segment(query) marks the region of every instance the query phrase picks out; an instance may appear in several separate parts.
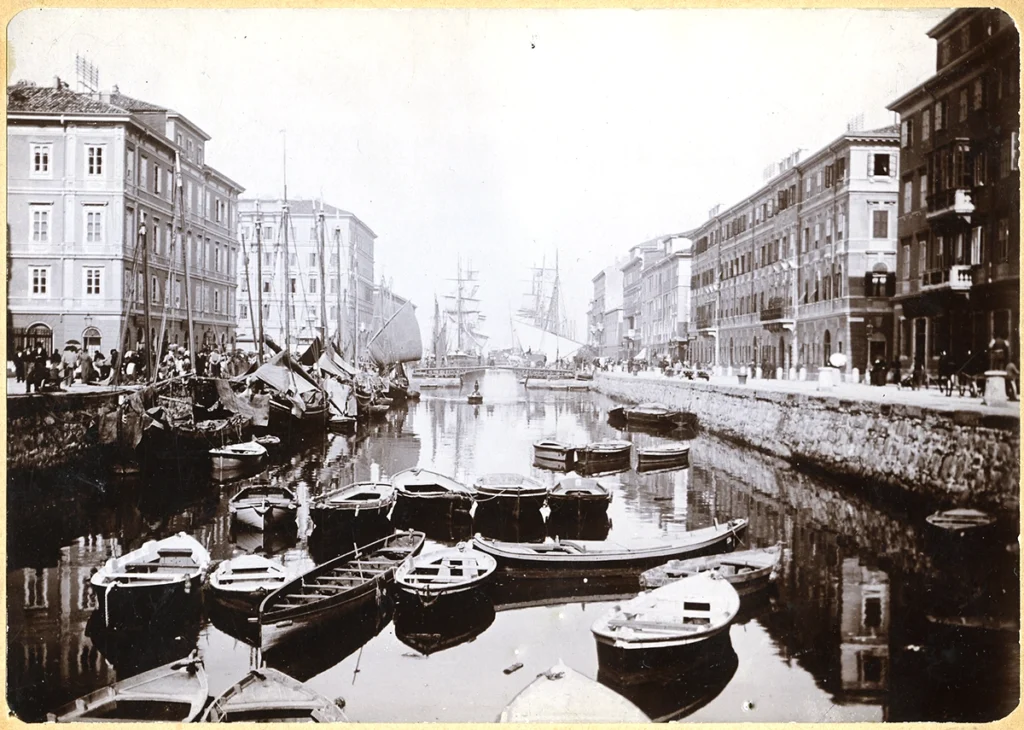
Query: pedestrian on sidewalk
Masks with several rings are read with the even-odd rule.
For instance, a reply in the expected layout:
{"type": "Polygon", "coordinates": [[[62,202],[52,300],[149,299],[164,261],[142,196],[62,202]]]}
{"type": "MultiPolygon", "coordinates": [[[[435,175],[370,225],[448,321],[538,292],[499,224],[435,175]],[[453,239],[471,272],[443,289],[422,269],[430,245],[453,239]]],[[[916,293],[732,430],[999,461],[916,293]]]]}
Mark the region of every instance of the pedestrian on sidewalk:
{"type": "Polygon", "coordinates": [[[24,382],[25,378],[25,352],[23,349],[19,348],[16,352],[14,360],[15,368],[16,382],[24,382]]]}
{"type": "Polygon", "coordinates": [[[64,385],[69,388],[73,381],[76,364],[78,356],[74,348],[70,346],[66,345],[62,357],[63,375],[64,385]]]}
{"type": "Polygon", "coordinates": [[[1018,380],[1020,373],[1018,368],[1014,362],[1010,360],[1006,367],[1006,374],[1005,379],[1007,398],[1012,401],[1017,401],[1019,398],[1019,387],[1018,380]]]}

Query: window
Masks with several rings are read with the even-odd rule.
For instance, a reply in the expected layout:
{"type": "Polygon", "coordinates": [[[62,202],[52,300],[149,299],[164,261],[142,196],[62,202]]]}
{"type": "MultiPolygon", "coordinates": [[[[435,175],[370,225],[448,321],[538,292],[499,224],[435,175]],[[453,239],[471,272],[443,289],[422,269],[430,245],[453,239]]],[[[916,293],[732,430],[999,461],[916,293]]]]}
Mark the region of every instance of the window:
{"type": "Polygon", "coordinates": [[[979,264],[983,262],[984,244],[984,226],[976,226],[972,228],[971,249],[971,254],[970,263],[975,264],[979,264]]]}
{"type": "Polygon", "coordinates": [[[148,173],[149,172],[148,157],[143,155],[140,162],[140,184],[143,189],[148,189],[148,182],[149,178],[148,173]]]}
{"type": "Polygon", "coordinates": [[[873,225],[872,236],[874,239],[888,238],[888,210],[872,210],[873,225]]]}
{"type": "Polygon", "coordinates": [[[161,169],[158,165],[154,164],[154,185],[153,189],[154,193],[158,195],[162,194],[162,180],[161,169]]]}
{"type": "Polygon", "coordinates": [[[922,210],[927,208],[928,183],[929,179],[927,173],[920,173],[919,194],[919,206],[922,210]]]}
{"type": "Polygon", "coordinates": [[[974,157],[974,183],[978,186],[983,186],[988,182],[987,153],[983,150],[979,150],[974,157]]]}
{"type": "Polygon", "coordinates": [[[101,295],[101,287],[103,268],[84,268],[84,279],[85,281],[84,290],[86,297],[97,297],[101,295]]]}
{"type": "Polygon", "coordinates": [[[972,108],[975,110],[981,110],[984,106],[984,96],[985,82],[984,77],[979,77],[973,81],[973,91],[972,108]]]}
{"type": "Polygon", "coordinates": [[[32,267],[30,270],[30,291],[32,296],[37,297],[49,297],[49,285],[50,271],[49,267],[32,267]]]}
{"type": "Polygon", "coordinates": [[[309,265],[311,268],[317,266],[317,255],[315,252],[309,254],[309,265]]]}
{"type": "Polygon", "coordinates": [[[214,271],[220,273],[222,264],[221,251],[220,243],[219,243],[215,245],[214,252],[214,271]]]}
{"type": "Polygon", "coordinates": [[[928,140],[930,136],[931,126],[931,110],[925,109],[922,113],[921,138],[922,142],[928,140]]]}
{"type": "Polygon", "coordinates": [[[1011,132],[1010,139],[1010,169],[1014,171],[1018,170],[1019,146],[1019,132],[1011,132]]]}
{"type": "Polygon", "coordinates": [[[174,283],[174,289],[173,293],[174,301],[174,308],[181,308],[181,303],[182,283],[181,279],[176,279],[174,283]]]}
{"type": "Polygon", "coordinates": [[[248,308],[246,304],[240,304],[240,319],[248,319],[248,308]]]}
{"type": "Polygon", "coordinates": [[[263,257],[263,266],[273,266],[273,254],[269,252],[264,252],[263,257]]]}
{"type": "Polygon", "coordinates": [[[49,178],[51,174],[50,160],[52,152],[52,144],[31,144],[31,168],[30,173],[32,177],[49,178]]]}
{"type": "Polygon", "coordinates": [[[911,264],[911,251],[912,247],[909,242],[902,245],[902,278],[906,280],[910,278],[911,264]]]}
{"type": "MultiPolygon", "coordinates": [[[[835,176],[836,184],[839,184],[845,180],[846,176],[846,157],[840,157],[835,162],[835,176]]],[[[793,196],[795,200],[795,189],[793,196]]]]}
{"type": "Polygon", "coordinates": [[[90,176],[102,176],[104,173],[104,147],[97,145],[89,145],[86,149],[86,173],[90,176]]]}
{"type": "Polygon", "coordinates": [[[213,307],[215,313],[220,313],[221,309],[220,302],[220,295],[221,293],[219,289],[214,290],[213,307]]]}
{"type": "Polygon", "coordinates": [[[309,282],[309,291],[312,295],[317,293],[317,279],[313,277],[310,277],[309,282]]]}
{"type": "Polygon", "coordinates": [[[913,185],[911,179],[905,179],[903,186],[903,202],[904,214],[913,210],[913,185]]]}
{"type": "Polygon", "coordinates": [[[890,154],[875,154],[870,156],[872,158],[872,162],[870,174],[874,176],[890,176],[890,154]]]}
{"type": "Polygon", "coordinates": [[[329,294],[338,294],[338,278],[333,276],[330,280],[330,285],[329,294]]]}
{"type": "Polygon", "coordinates": [[[959,97],[959,103],[958,110],[959,108],[958,120],[962,122],[966,120],[969,107],[969,95],[967,87],[960,90],[959,97]]]}
{"type": "Polygon", "coordinates": [[[1003,263],[1009,261],[1009,218],[1000,218],[997,223],[997,243],[996,247],[997,263],[1003,263]]]}
{"type": "Polygon", "coordinates": [[[151,282],[150,301],[154,304],[159,303],[159,282],[157,276],[153,275],[151,278],[151,282]]]}
{"type": "Polygon", "coordinates": [[[104,220],[103,209],[99,206],[85,206],[85,215],[86,243],[102,243],[104,240],[104,220]]]}
{"type": "Polygon", "coordinates": [[[263,241],[272,241],[274,236],[274,230],[272,226],[263,226],[263,241]]]}
{"type": "Polygon", "coordinates": [[[927,249],[928,243],[926,239],[919,240],[918,253],[918,272],[919,276],[923,276],[925,272],[927,264],[927,249]]]}
{"type": "Polygon", "coordinates": [[[38,243],[50,243],[50,227],[51,205],[30,205],[31,235],[31,241],[38,243]]]}
{"type": "Polygon", "coordinates": [[[264,280],[263,283],[263,293],[270,293],[271,291],[271,281],[269,280],[264,280]]]}
{"type": "Polygon", "coordinates": [[[934,108],[934,127],[936,132],[940,131],[944,128],[945,122],[945,102],[940,100],[935,103],[934,108]]]}
{"type": "Polygon", "coordinates": [[[811,192],[812,180],[810,176],[805,179],[805,194],[809,195],[811,192]]]}
{"type": "Polygon", "coordinates": [[[297,281],[295,278],[291,278],[289,282],[289,290],[291,294],[297,293],[297,281]]]}
{"type": "Polygon", "coordinates": [[[296,267],[298,266],[298,261],[297,254],[289,254],[289,266],[296,267]]]}
{"type": "Polygon", "coordinates": [[[913,135],[913,119],[904,119],[901,124],[901,147],[905,148],[912,146],[914,142],[913,135]]]}

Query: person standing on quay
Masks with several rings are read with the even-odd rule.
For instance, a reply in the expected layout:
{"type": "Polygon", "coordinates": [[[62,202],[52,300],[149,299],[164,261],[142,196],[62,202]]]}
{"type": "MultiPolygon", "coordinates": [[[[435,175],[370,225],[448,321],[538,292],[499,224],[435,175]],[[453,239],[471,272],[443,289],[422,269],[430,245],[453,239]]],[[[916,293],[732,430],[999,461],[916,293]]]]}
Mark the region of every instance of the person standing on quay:
{"type": "Polygon", "coordinates": [[[64,372],[64,385],[69,388],[72,384],[77,360],[77,355],[74,349],[70,346],[66,346],[62,356],[62,361],[64,372]]]}
{"type": "Polygon", "coordinates": [[[14,358],[16,382],[23,382],[25,379],[25,351],[19,348],[16,352],[14,358]]]}

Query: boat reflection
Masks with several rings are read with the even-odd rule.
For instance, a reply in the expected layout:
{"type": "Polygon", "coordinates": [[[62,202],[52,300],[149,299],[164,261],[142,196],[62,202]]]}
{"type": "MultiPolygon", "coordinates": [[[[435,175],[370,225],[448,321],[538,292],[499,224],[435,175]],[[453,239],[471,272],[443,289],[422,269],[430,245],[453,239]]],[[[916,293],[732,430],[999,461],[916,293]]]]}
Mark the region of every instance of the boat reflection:
{"type": "Polygon", "coordinates": [[[546,535],[544,517],[539,508],[530,510],[524,508],[516,517],[510,511],[497,505],[495,502],[477,503],[473,521],[473,532],[495,540],[514,542],[543,542],[546,535]]]}
{"type": "Polygon", "coordinates": [[[318,631],[299,635],[293,640],[278,644],[262,654],[267,666],[277,669],[302,682],[309,680],[343,661],[375,637],[391,622],[394,610],[392,601],[385,594],[378,604],[371,603],[364,609],[354,613],[343,611],[337,620],[326,620],[318,631]]]}
{"type": "Polygon", "coordinates": [[[546,524],[546,534],[553,539],[586,540],[602,541],[607,539],[612,525],[611,519],[605,514],[594,516],[579,518],[574,514],[562,514],[554,513],[549,518],[546,524]]]}
{"type": "Polygon", "coordinates": [[[430,505],[411,505],[399,499],[392,514],[392,522],[397,529],[412,529],[424,532],[429,540],[448,545],[453,545],[471,538],[473,533],[473,519],[468,512],[457,510],[451,512],[447,503],[436,507],[430,505]]]}
{"type": "Polygon", "coordinates": [[[86,623],[85,634],[100,653],[114,668],[119,678],[125,678],[171,662],[180,657],[189,655],[198,645],[201,622],[199,612],[183,621],[172,631],[155,631],[150,628],[129,631],[123,630],[111,630],[103,625],[103,616],[96,610],[86,623]]]}
{"type": "Polygon", "coordinates": [[[443,597],[433,604],[424,605],[414,598],[399,594],[394,618],[396,636],[401,642],[422,654],[428,656],[473,640],[491,626],[495,617],[495,610],[490,597],[483,591],[460,596],[443,597]]]}
{"type": "Polygon", "coordinates": [[[665,722],[682,719],[708,704],[722,692],[735,675],[738,667],[738,657],[727,634],[722,634],[722,640],[696,654],[693,661],[683,665],[661,668],[657,673],[653,672],[624,676],[612,672],[602,665],[599,669],[597,677],[598,681],[631,701],[655,722],[665,722]]]}
{"type": "Polygon", "coordinates": [[[545,578],[528,578],[499,574],[490,587],[490,594],[496,612],[541,606],[553,606],[574,603],[590,603],[603,602],[634,596],[641,590],[637,576],[605,576],[569,577],[552,580],[545,578]]]}
{"type": "Polygon", "coordinates": [[[367,515],[358,517],[335,526],[330,531],[315,527],[308,540],[308,546],[311,557],[319,564],[350,551],[356,546],[367,545],[394,533],[394,528],[388,517],[367,515]]]}
{"type": "Polygon", "coordinates": [[[238,549],[248,554],[258,554],[269,556],[280,554],[296,546],[298,538],[294,525],[286,525],[281,528],[261,531],[253,529],[232,520],[230,531],[230,540],[238,549]]]}

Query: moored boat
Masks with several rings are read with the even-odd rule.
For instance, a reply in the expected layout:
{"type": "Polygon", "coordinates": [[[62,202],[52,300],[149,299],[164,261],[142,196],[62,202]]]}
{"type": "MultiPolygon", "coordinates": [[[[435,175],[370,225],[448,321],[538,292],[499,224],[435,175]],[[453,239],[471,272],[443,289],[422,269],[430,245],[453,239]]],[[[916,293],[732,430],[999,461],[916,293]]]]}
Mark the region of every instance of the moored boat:
{"type": "Polygon", "coordinates": [[[384,482],[359,482],[335,489],[314,499],[310,506],[310,516],[316,526],[325,530],[329,530],[348,521],[358,518],[374,518],[385,517],[395,503],[396,491],[392,485],[384,482]]]}
{"type": "Polygon", "coordinates": [[[99,604],[97,610],[103,618],[103,625],[109,628],[140,628],[178,621],[190,613],[186,609],[197,602],[203,577],[210,563],[210,554],[198,541],[184,533],[158,541],[149,541],[136,550],[120,557],[111,558],[89,579],[99,604]]]}
{"type": "Polygon", "coordinates": [[[381,600],[385,589],[392,581],[394,572],[401,563],[412,558],[421,550],[425,537],[422,532],[397,532],[325,563],[292,580],[267,597],[260,606],[258,620],[261,636],[261,646],[265,649],[308,633],[318,634],[316,629],[334,619],[381,600]]]}
{"type": "Polygon", "coordinates": [[[248,441],[210,449],[210,454],[213,467],[219,469],[232,469],[251,468],[260,465],[267,456],[267,449],[262,445],[254,441],[248,441]]]}
{"type": "Polygon", "coordinates": [[[472,505],[476,491],[471,487],[443,474],[420,468],[413,468],[399,472],[391,477],[391,484],[396,489],[398,500],[413,503],[436,502],[452,503],[455,507],[468,510],[472,505]]]}
{"type": "Polygon", "coordinates": [[[620,675],[639,674],[644,669],[654,669],[692,658],[705,642],[713,642],[720,637],[728,641],[728,627],[739,611],[740,599],[734,587],[716,573],[706,572],[676,581],[616,605],[593,623],[592,631],[597,643],[599,664],[620,675]]]}
{"type": "Polygon", "coordinates": [[[704,572],[716,572],[734,587],[741,596],[749,594],[767,586],[775,578],[782,556],[782,547],[780,543],[768,548],[737,551],[730,553],[706,556],[682,560],[674,560],[644,572],[640,577],[641,585],[646,589],[651,589],[704,572]]]}
{"type": "Polygon", "coordinates": [[[405,594],[416,597],[425,603],[431,603],[440,597],[466,593],[480,588],[493,574],[497,567],[497,562],[492,556],[473,549],[465,542],[457,546],[419,555],[396,569],[394,580],[397,588],[405,594]]]}
{"type": "Polygon", "coordinates": [[[229,500],[228,506],[231,516],[240,523],[258,530],[266,530],[295,521],[298,505],[295,494],[291,489],[280,485],[268,484],[256,484],[244,487],[229,500]]]}
{"type": "Polygon", "coordinates": [[[251,671],[212,702],[202,718],[201,722],[313,722],[317,723],[348,722],[348,718],[337,704],[302,683],[275,669],[266,667],[251,671]]]}
{"type": "Polygon", "coordinates": [[[612,500],[611,490],[599,481],[574,475],[569,475],[559,480],[548,494],[547,501],[553,519],[561,515],[574,515],[581,518],[596,516],[607,511],[608,506],[612,500]]]}
{"type": "Polygon", "coordinates": [[[680,411],[670,408],[663,404],[655,402],[647,402],[634,406],[622,408],[622,413],[628,423],[658,426],[671,426],[676,424],[681,415],[680,411]]]}
{"type": "Polygon", "coordinates": [[[476,548],[495,557],[504,572],[530,576],[538,573],[555,574],[560,576],[587,575],[595,571],[607,576],[614,573],[636,575],[646,569],[676,558],[693,557],[731,550],[747,528],[748,520],[740,518],[726,523],[687,532],[674,536],[654,539],[623,541],[605,541],[561,540],[557,542],[531,543],[517,543],[494,541],[477,535],[473,541],[476,548]]]}
{"type": "Polygon", "coordinates": [[[128,678],[90,693],[48,714],[48,722],[108,721],[138,721],[191,722],[200,714],[208,696],[208,678],[202,661],[194,655],[128,678]]]}
{"type": "Polygon", "coordinates": [[[637,448],[638,463],[637,471],[645,471],[666,468],[672,466],[680,466],[688,464],[690,445],[681,443],[667,443],[644,447],[637,448]]]}
{"type": "Polygon", "coordinates": [[[473,486],[476,491],[478,504],[483,503],[492,504],[497,507],[511,508],[517,513],[524,510],[538,510],[543,504],[551,487],[524,475],[512,473],[491,473],[478,477],[473,486]]]}
{"type": "Polygon", "coordinates": [[[568,468],[575,460],[575,447],[566,443],[551,439],[543,439],[533,443],[535,458],[543,463],[552,462],[568,468]]]}
{"type": "Polygon", "coordinates": [[[622,465],[628,468],[632,446],[632,442],[619,440],[603,440],[585,445],[576,449],[576,463],[580,471],[595,472],[604,471],[618,465],[622,465]]]}
{"type": "Polygon", "coordinates": [[[211,575],[209,581],[210,595],[220,604],[231,609],[255,613],[263,599],[288,581],[288,573],[282,564],[259,555],[243,555],[223,562],[211,575]]]}
{"type": "Polygon", "coordinates": [[[552,723],[556,724],[599,723],[649,723],[649,718],[642,711],[622,696],[559,662],[555,666],[539,675],[506,705],[497,721],[503,723],[552,723]]]}
{"type": "Polygon", "coordinates": [[[470,404],[478,405],[483,403],[483,398],[482,394],[478,393],[473,393],[467,396],[467,402],[470,404]]]}

